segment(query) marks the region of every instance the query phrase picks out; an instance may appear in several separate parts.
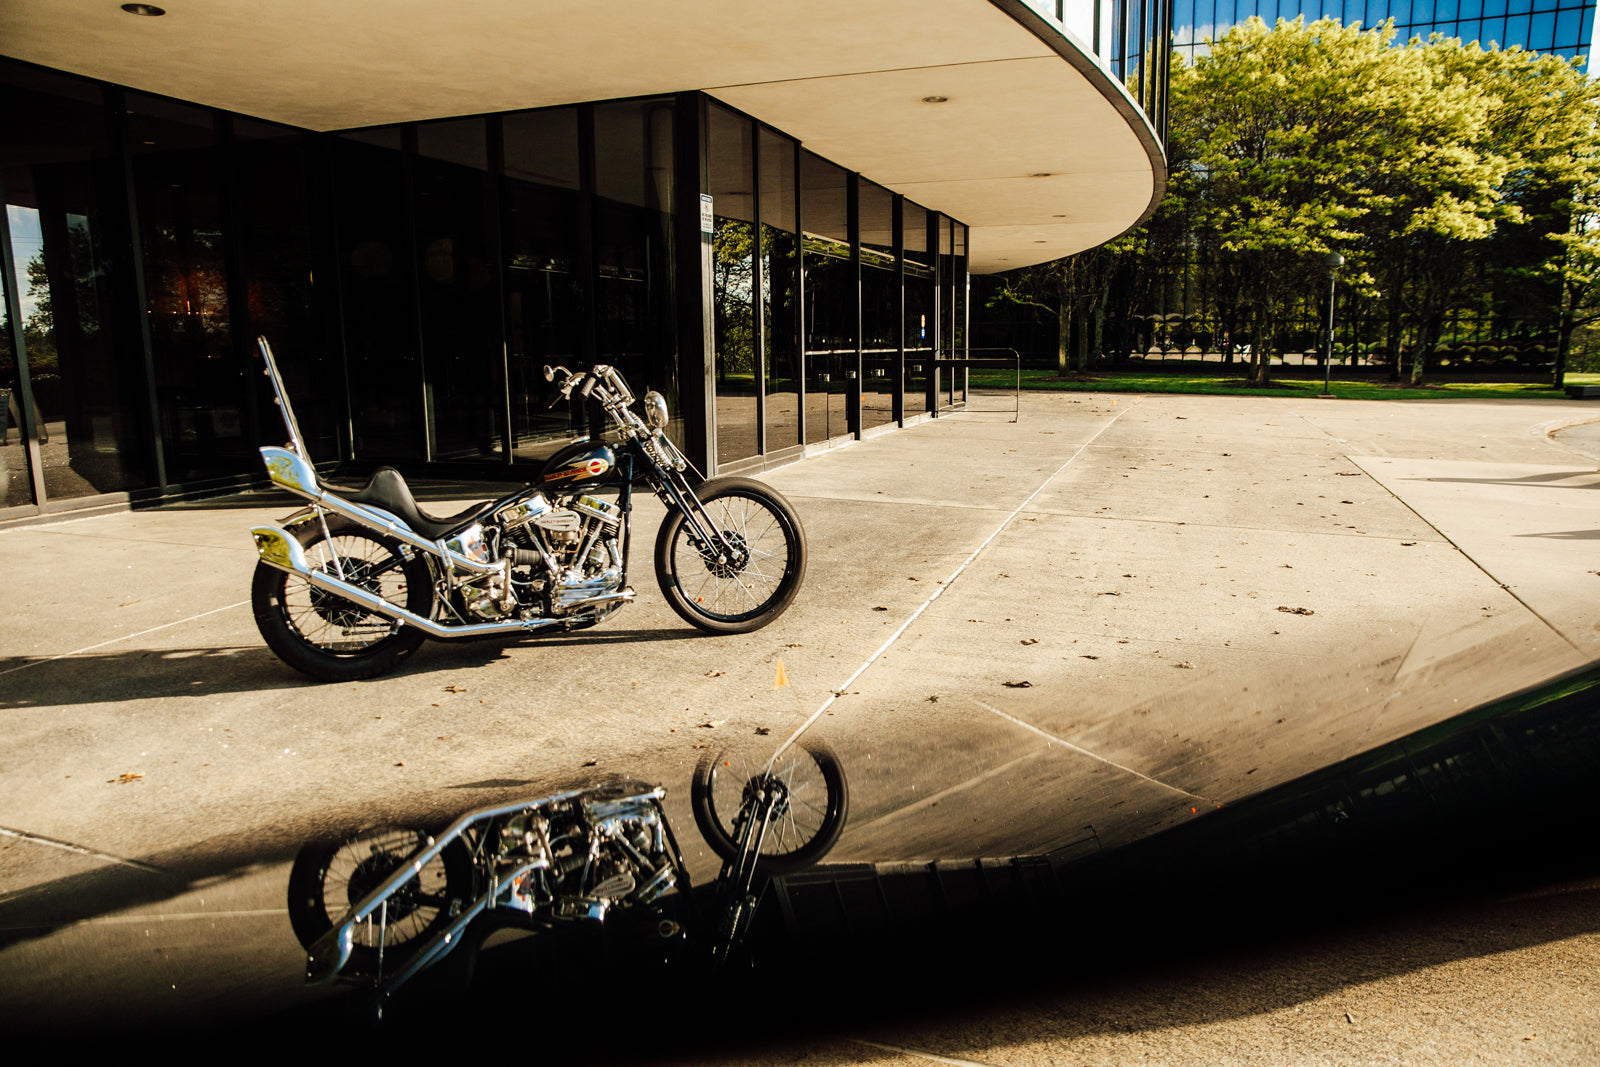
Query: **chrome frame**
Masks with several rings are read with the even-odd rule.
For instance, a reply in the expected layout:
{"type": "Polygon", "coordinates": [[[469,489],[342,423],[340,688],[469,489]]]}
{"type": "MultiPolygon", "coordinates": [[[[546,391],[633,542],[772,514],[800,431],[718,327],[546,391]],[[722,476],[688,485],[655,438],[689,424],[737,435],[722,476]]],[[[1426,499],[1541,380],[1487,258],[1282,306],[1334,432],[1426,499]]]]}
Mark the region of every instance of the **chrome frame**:
{"type": "MultiPolygon", "coordinates": [[[[584,801],[597,836],[608,820],[635,814],[646,808],[652,809],[658,832],[654,845],[668,856],[669,866],[684,894],[693,891],[682,855],[670,831],[661,803],[667,792],[659,786],[649,790],[616,794],[604,787],[571,790],[535,799],[481,808],[462,815],[410,856],[375,888],[353,906],[307,950],[305,980],[308,985],[321,985],[340,977],[351,958],[357,926],[375,916],[383,923],[386,903],[452,843],[465,838],[484,848],[496,821],[574,800],[584,801]]],[[[509,894],[520,877],[549,862],[548,855],[539,855],[500,869],[483,853],[474,856],[474,897],[396,970],[383,975],[381,941],[379,973],[371,977],[380,998],[386,997],[459,946],[462,932],[481,914],[499,908],[525,916],[523,909],[500,898],[509,894]]],[[[643,887],[661,891],[659,874],[643,887]]]]}

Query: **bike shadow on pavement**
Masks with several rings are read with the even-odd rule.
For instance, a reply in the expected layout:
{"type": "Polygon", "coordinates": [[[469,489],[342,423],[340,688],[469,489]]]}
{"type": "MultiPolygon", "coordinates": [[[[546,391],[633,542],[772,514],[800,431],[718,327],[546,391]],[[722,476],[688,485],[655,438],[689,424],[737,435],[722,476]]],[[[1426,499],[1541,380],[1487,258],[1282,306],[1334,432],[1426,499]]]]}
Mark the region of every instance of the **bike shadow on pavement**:
{"type": "MultiPolygon", "coordinates": [[[[264,646],[213,646],[90,652],[53,656],[0,656],[0,677],[7,682],[0,694],[0,710],[247,693],[260,691],[326,686],[287,667],[264,646]]],[[[506,657],[508,649],[537,646],[571,647],[668,642],[692,642],[707,637],[697,631],[670,629],[614,629],[453,642],[430,642],[386,679],[476,668],[506,657]]]]}

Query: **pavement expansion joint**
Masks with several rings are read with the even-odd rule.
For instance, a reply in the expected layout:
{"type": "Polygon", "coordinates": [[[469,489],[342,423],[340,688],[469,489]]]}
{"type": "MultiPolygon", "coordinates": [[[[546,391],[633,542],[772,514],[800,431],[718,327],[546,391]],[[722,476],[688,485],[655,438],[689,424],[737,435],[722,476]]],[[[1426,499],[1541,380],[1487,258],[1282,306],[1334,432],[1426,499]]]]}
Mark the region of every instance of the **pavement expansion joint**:
{"type": "Polygon", "coordinates": [[[1092,436],[1034,488],[995,528],[946,579],[940,582],[923,603],[841,684],[832,689],[829,697],[785,739],[772,756],[774,761],[824,714],[842,694],[888,650],[1006,529],[1039,495],[1045,488],[1073,464],[1109,429],[1121,420],[1122,416],[1134,408],[1130,405],[1097,428],[1092,436]]]}
{"type": "Polygon", "coordinates": [[[26,831],[0,826],[0,836],[5,836],[29,843],[70,852],[99,859],[151,873],[166,876],[172,876],[173,872],[163,868],[136,860],[108,853],[26,831]]]}
{"type": "Polygon", "coordinates": [[[0,671],[1,676],[43,664],[73,657],[98,649],[176,626],[180,626],[202,618],[248,605],[250,601],[244,600],[133,633],[123,635],[65,653],[36,659],[0,671]]]}
{"type": "Polygon", "coordinates": [[[1217,804],[1214,800],[1162,781],[1069,742],[981,701],[969,697],[972,703],[1047,740],[1050,744],[1059,744],[1070,750],[1185,797],[1202,801],[1208,804],[1217,804]]]}

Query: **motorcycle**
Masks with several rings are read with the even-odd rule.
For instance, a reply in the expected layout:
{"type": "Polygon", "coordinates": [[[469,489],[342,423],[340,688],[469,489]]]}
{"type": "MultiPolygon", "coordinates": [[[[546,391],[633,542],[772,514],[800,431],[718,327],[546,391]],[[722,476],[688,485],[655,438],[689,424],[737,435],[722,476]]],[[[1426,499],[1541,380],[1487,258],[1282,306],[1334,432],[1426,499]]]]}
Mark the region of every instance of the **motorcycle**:
{"type": "Polygon", "coordinates": [[[665,433],[669,413],[662,394],[648,390],[637,413],[635,397],[616,368],[598,364],[584,374],[546,365],[545,378],[557,387],[551,406],[573,398],[596,401],[615,425],[615,443],[579,438],[551,455],[534,481],[515,493],[441,517],[422,510],[399,471],[384,466],[356,491],[322,483],[306,450],[270,346],[260,337],[258,347],[288,434],[287,447],[260,448],[271,482],[311,502],[278,525],[252,528],[259,558],[250,593],[255,620],[268,646],[288,665],[320,681],[350,681],[391,671],[429,638],[460,639],[583,628],[600,623],[637,595],[627,583],[633,489],[643,482],[668,509],[655,541],[654,563],[659,587],[678,616],[709,634],[740,634],[768,625],[789,607],[805,577],[806,543],[799,518],[784,496],[759,481],[734,476],[692,482],[690,464],[665,433]]]}
{"type": "Polygon", "coordinates": [[[806,868],[822,859],[837,841],[847,816],[849,790],[837,759],[824,742],[801,734],[768,758],[727,751],[702,758],[694,773],[690,802],[696,824],[722,864],[711,894],[713,923],[702,911],[661,804],[666,790],[621,784],[577,789],[468,811],[436,836],[414,829],[388,827],[302,848],[291,869],[288,897],[290,922],[307,955],[306,982],[315,986],[338,979],[370,989],[376,1014],[401,987],[466,945],[464,974],[487,933],[509,926],[544,935],[576,935],[604,931],[608,948],[629,942],[672,957],[685,951],[714,973],[742,949],[769,879],[806,868]]]}

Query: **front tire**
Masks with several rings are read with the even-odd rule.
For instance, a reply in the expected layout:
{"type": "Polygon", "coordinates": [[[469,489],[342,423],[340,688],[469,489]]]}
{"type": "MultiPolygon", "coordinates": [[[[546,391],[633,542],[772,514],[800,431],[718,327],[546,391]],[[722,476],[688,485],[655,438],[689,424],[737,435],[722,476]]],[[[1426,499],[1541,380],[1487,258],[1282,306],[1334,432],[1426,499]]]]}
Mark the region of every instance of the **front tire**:
{"type": "MultiPolygon", "coordinates": [[[[345,839],[305,846],[296,856],[289,879],[288,910],[292,929],[302,946],[308,949],[355,905],[405,863],[408,857],[428,843],[428,835],[421,829],[382,827],[362,831],[345,839]]],[[[348,967],[355,975],[376,976],[381,961],[399,963],[450,921],[471,898],[471,861],[460,841],[452,842],[391,897],[381,924],[377,915],[357,927],[348,967]]]]}
{"type": "Polygon", "coordinates": [[[766,484],[747,478],[727,477],[704,482],[697,492],[706,516],[735,547],[735,557],[727,558],[700,542],[682,512],[670,511],[657,536],[655,562],[659,586],[672,609],[690,624],[713,634],[747,633],[769,624],[787,609],[801,586],[806,564],[806,544],[799,518],[785,498],[766,484]]]}
{"type": "MultiPolygon", "coordinates": [[[[394,669],[424,642],[426,634],[311,585],[306,579],[258,562],[252,585],[252,606],[257,626],[268,646],[286,663],[317,681],[342,682],[371,677],[394,669]]],[[[309,564],[426,618],[431,617],[433,600],[432,579],[427,562],[418,554],[405,555],[399,543],[379,536],[352,522],[329,518],[326,537],[321,522],[303,523],[291,532],[304,547],[309,564]]]]}
{"type": "Polygon", "coordinates": [[[841,834],[848,812],[848,787],[836,755],[822,740],[803,735],[768,768],[770,750],[765,746],[749,746],[703,756],[695,770],[691,791],[691,806],[697,826],[710,847],[725,862],[736,860],[743,823],[752,815],[759,785],[776,779],[782,799],[771,818],[754,867],[758,873],[769,876],[791,873],[816,863],[830,851],[841,834]]]}

